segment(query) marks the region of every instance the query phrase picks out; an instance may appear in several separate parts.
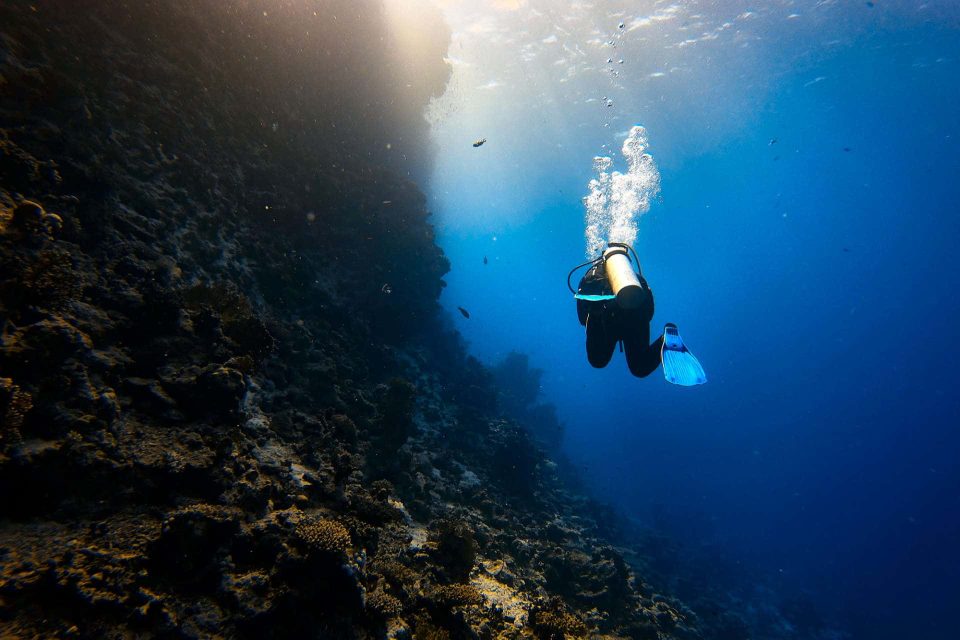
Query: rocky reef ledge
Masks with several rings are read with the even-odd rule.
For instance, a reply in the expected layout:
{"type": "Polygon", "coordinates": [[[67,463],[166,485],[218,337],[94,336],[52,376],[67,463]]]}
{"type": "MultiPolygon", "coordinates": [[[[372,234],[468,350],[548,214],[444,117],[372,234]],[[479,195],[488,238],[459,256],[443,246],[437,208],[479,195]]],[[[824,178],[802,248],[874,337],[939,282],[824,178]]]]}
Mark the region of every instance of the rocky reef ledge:
{"type": "Polygon", "coordinates": [[[0,7],[0,619],[0,636],[19,638],[249,637],[344,638],[698,638],[711,625],[647,585],[613,545],[610,513],[564,488],[555,464],[519,425],[502,415],[492,374],[467,355],[457,335],[444,327],[436,304],[448,263],[436,245],[421,192],[411,180],[429,164],[420,109],[444,86],[446,34],[438,28],[435,61],[412,78],[390,65],[392,45],[376,3],[352,1],[278,3],[142,1],[4,2],[0,7]]]}

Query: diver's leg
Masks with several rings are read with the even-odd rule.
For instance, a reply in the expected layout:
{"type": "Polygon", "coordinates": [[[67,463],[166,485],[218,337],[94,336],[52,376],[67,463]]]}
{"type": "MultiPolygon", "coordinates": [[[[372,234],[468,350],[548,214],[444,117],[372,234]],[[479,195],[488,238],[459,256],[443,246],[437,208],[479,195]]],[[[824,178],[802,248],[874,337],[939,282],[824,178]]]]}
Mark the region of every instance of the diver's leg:
{"type": "Polygon", "coordinates": [[[616,336],[609,331],[604,320],[604,314],[601,310],[589,313],[586,322],[586,345],[588,361],[594,368],[603,368],[609,363],[613,355],[617,342],[616,336]]]}
{"type": "Polygon", "coordinates": [[[625,331],[623,341],[625,354],[628,366],[633,375],[639,377],[645,377],[657,369],[660,364],[663,339],[662,334],[654,343],[649,344],[650,331],[649,322],[645,322],[637,318],[638,322],[625,331]]]}
{"type": "Polygon", "coordinates": [[[576,304],[578,319],[581,325],[585,327],[587,318],[590,308],[590,304],[586,301],[581,299],[577,299],[576,304]]]}

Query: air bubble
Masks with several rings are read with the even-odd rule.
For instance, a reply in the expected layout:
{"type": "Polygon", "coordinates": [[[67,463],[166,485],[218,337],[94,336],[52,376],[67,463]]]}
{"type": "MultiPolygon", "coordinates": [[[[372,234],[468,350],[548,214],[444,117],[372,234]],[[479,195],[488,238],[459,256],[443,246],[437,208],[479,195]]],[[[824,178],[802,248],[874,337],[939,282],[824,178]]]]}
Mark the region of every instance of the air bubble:
{"type": "Polygon", "coordinates": [[[621,149],[621,154],[627,160],[628,172],[612,171],[612,158],[608,156],[594,157],[594,169],[597,175],[588,185],[590,192],[585,199],[587,226],[585,230],[586,254],[591,257],[603,250],[609,242],[625,242],[631,245],[636,238],[639,219],[649,210],[651,202],[660,192],[660,176],[652,156],[646,153],[648,142],[645,129],[639,125],[632,128],[621,149]]]}

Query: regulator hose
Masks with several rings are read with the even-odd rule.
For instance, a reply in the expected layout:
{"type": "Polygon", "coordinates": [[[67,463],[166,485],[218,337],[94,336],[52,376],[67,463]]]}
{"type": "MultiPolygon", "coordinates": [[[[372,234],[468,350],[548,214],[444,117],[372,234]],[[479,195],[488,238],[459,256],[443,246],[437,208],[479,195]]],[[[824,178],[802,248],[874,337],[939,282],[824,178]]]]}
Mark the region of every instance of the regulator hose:
{"type": "Polygon", "coordinates": [[[571,270],[568,274],[567,279],[567,285],[572,294],[576,295],[577,292],[572,287],[570,280],[573,274],[580,269],[586,266],[592,266],[603,261],[602,255],[601,257],[588,261],[578,265],[571,270]]]}

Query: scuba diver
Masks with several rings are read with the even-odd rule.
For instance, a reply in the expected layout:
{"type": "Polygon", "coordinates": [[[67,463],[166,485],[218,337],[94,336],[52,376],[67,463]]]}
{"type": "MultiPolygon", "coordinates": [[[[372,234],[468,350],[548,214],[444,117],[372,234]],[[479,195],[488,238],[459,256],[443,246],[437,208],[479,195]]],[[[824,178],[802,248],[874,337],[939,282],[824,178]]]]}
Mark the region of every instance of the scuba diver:
{"type": "Polygon", "coordinates": [[[684,344],[675,324],[667,323],[661,336],[650,344],[650,323],[654,314],[654,303],[651,289],[639,270],[639,261],[633,248],[624,243],[611,242],[600,258],[576,266],[568,275],[567,284],[576,299],[578,319],[586,329],[586,347],[588,360],[594,368],[603,368],[609,363],[618,343],[625,354],[629,370],[636,377],[646,377],[662,364],[666,381],[682,386],[691,386],[706,383],[706,376],[701,365],[684,344]],[[582,267],[590,267],[574,292],[569,278],[582,267]],[[637,265],[636,273],[631,262],[630,253],[637,265]]]}

